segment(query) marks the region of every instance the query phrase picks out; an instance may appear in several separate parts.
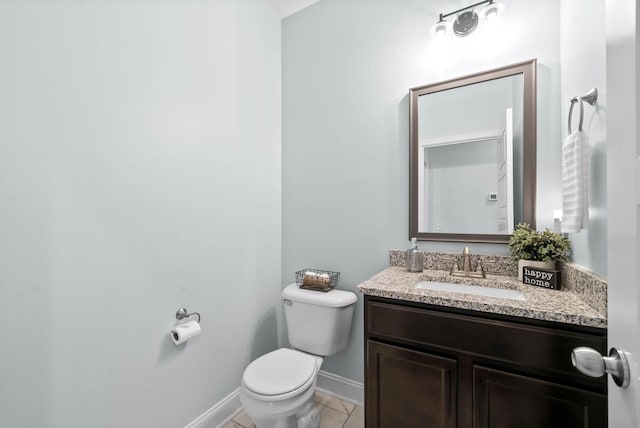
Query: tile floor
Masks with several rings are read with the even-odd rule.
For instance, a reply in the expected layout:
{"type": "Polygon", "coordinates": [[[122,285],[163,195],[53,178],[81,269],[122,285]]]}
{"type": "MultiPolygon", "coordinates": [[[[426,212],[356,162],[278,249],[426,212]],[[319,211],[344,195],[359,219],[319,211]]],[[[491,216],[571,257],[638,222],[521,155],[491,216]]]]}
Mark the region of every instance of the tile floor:
{"type": "MultiPolygon", "coordinates": [[[[316,392],[315,396],[315,400],[319,407],[321,415],[321,423],[320,428],[364,428],[364,413],[363,408],[321,392],[316,392]]],[[[236,416],[227,424],[222,428],[251,428],[255,427],[249,416],[243,411],[236,416]]]]}

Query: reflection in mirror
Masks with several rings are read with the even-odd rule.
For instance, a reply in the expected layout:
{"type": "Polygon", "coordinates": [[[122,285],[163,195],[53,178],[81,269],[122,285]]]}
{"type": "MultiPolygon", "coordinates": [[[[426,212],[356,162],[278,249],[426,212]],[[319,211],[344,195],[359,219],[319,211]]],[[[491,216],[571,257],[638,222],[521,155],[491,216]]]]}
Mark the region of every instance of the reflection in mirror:
{"type": "Polygon", "coordinates": [[[443,82],[411,89],[410,120],[410,236],[423,240],[481,242],[508,242],[510,234],[518,223],[525,222],[535,226],[535,145],[536,133],[535,72],[536,60],[526,62],[443,82]]]}
{"type": "Polygon", "coordinates": [[[523,76],[520,74],[426,95],[419,96],[419,166],[418,194],[419,202],[419,232],[490,234],[511,234],[515,224],[522,222],[522,112],[523,76]]]}

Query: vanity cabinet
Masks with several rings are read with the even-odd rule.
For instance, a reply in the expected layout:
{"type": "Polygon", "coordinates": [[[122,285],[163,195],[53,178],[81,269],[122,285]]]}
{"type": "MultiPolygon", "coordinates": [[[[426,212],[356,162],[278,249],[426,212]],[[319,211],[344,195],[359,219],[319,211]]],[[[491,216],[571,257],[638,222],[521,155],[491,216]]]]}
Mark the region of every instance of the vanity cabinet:
{"type": "Polygon", "coordinates": [[[426,353],[369,340],[367,343],[368,371],[374,375],[368,377],[366,384],[368,393],[366,405],[368,427],[439,427],[456,428],[456,407],[457,383],[456,379],[457,365],[456,360],[426,353]],[[369,411],[371,404],[375,405],[375,411],[369,411]]]}
{"type": "Polygon", "coordinates": [[[606,330],[457,309],[376,297],[366,295],[365,300],[365,395],[366,428],[408,427],[451,428],[455,427],[520,428],[562,427],[601,428],[607,426],[607,377],[595,379],[584,376],[572,367],[570,357],[572,348],[585,345],[606,354],[606,330]]]}

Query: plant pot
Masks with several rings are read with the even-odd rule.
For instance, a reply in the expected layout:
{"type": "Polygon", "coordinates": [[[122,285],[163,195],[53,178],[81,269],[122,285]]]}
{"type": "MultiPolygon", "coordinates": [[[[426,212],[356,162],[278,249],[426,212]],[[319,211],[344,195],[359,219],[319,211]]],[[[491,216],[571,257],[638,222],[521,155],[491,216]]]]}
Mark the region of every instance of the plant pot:
{"type": "Polygon", "coordinates": [[[523,279],[523,267],[526,266],[536,268],[551,270],[555,270],[557,265],[557,261],[537,261],[521,259],[518,262],[518,277],[521,282],[523,279]]]}

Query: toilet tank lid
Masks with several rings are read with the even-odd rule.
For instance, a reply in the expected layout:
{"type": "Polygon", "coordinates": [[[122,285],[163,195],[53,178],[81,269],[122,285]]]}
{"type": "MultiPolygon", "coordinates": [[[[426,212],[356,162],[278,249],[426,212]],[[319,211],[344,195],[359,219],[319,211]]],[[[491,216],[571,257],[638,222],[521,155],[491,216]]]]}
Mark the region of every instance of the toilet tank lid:
{"type": "Polygon", "coordinates": [[[297,302],[306,303],[320,306],[333,307],[344,307],[354,304],[357,300],[357,296],[352,292],[334,289],[327,292],[323,292],[304,289],[299,288],[297,284],[294,283],[287,286],[282,292],[282,298],[291,300],[297,302]]]}

